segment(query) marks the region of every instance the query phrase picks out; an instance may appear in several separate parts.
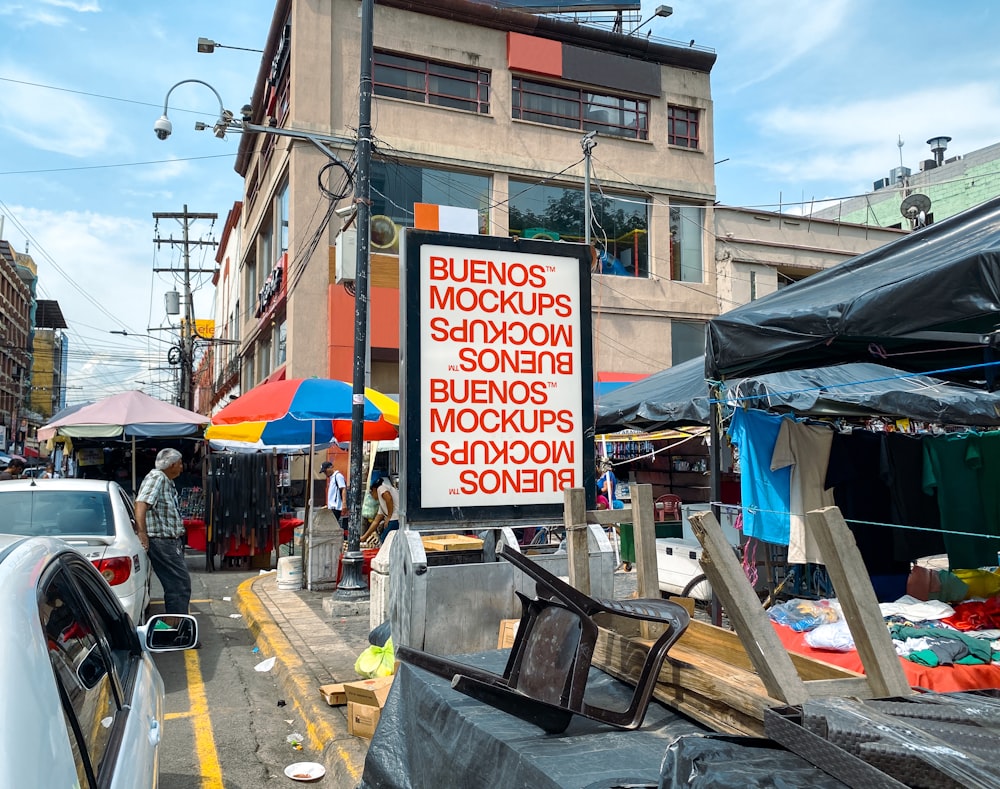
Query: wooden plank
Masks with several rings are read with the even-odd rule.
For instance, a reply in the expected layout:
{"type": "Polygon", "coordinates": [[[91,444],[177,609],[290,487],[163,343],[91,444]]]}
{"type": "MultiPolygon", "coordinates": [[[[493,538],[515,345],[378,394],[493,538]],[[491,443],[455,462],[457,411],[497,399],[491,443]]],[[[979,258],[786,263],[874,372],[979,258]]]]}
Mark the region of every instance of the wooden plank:
{"type": "Polygon", "coordinates": [[[865,674],[875,697],[904,696],[912,693],[880,611],[871,581],[853,536],[838,507],[832,506],[809,512],[806,516],[807,526],[815,538],[865,670],[865,674]]]}
{"type": "Polygon", "coordinates": [[[637,575],[637,597],[660,599],[656,552],[656,541],[652,491],[652,486],[647,484],[637,484],[632,487],[632,505],[631,509],[635,552],[635,567],[637,575]]]}
{"type": "Polygon", "coordinates": [[[564,524],[566,532],[568,575],[570,585],[589,596],[591,590],[588,534],[586,522],[586,503],[585,492],[581,487],[564,490],[564,524]]]}
{"type": "Polygon", "coordinates": [[[757,673],[761,678],[769,695],[790,705],[804,703],[809,695],[788,654],[774,630],[764,609],[745,576],[732,548],[726,540],[713,512],[692,513],[689,519],[693,530],[703,547],[701,563],[715,593],[719,598],[757,673]]]}
{"type": "Polygon", "coordinates": [[[586,512],[586,523],[605,526],[614,525],[623,521],[627,522],[628,518],[622,516],[629,513],[629,508],[616,510],[595,510],[586,512]]]}

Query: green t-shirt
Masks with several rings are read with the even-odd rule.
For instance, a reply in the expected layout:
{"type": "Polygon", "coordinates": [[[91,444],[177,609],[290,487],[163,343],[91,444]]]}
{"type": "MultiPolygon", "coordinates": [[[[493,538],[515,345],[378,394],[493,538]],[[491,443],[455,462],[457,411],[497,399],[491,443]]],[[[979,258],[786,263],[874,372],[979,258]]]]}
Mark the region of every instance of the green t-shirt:
{"type": "Polygon", "coordinates": [[[923,441],[924,458],[923,475],[923,488],[926,494],[933,494],[936,487],[945,544],[951,569],[967,569],[996,564],[1000,540],[954,534],[948,532],[967,532],[975,534],[1000,534],[1000,514],[995,506],[988,512],[983,490],[992,485],[984,484],[981,434],[964,433],[956,435],[925,437],[923,441]]]}

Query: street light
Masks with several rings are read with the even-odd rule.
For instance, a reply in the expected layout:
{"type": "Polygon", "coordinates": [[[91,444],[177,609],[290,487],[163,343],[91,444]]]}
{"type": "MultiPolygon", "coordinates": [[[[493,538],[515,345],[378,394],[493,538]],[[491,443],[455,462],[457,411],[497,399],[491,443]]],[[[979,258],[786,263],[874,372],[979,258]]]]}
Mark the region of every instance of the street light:
{"type": "Polygon", "coordinates": [[[216,48],[225,48],[261,53],[264,50],[235,46],[224,45],[205,37],[198,37],[197,50],[200,53],[210,54],[214,52],[216,48]]]}
{"type": "MultiPolygon", "coordinates": [[[[362,0],[361,9],[362,56],[357,148],[357,168],[355,198],[358,233],[355,289],[355,338],[352,392],[350,459],[350,500],[352,504],[348,532],[348,546],[343,558],[343,571],[337,594],[355,595],[367,592],[367,586],[363,578],[363,554],[360,547],[361,511],[364,496],[362,460],[367,361],[369,298],[368,268],[370,245],[371,193],[370,174],[371,152],[371,98],[373,86],[373,34],[374,0],[362,0]]],[[[174,84],[165,95],[163,115],[154,123],[154,131],[159,139],[166,140],[173,130],[167,114],[170,94],[179,85],[193,82],[207,86],[219,100],[219,116],[212,128],[218,138],[224,138],[227,131],[262,133],[309,141],[353,179],[355,175],[326,144],[348,145],[356,142],[340,137],[254,124],[250,122],[252,108],[244,106],[239,119],[225,108],[217,91],[209,84],[197,79],[187,79],[174,84]]],[[[196,129],[208,128],[207,124],[198,123],[196,129]]]]}
{"type": "Polygon", "coordinates": [[[631,34],[635,34],[639,29],[647,24],[657,17],[664,18],[671,16],[673,12],[672,7],[667,5],[660,5],[654,10],[653,15],[644,21],[640,22],[631,32],[631,34]]]}

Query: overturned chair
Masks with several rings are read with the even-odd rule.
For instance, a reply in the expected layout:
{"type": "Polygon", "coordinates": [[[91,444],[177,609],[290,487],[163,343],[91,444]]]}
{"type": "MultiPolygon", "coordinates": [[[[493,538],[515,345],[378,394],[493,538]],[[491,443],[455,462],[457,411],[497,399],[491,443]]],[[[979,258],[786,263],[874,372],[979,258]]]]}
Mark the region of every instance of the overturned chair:
{"type": "Polygon", "coordinates": [[[464,664],[401,645],[395,649],[399,659],[451,680],[454,689],[553,733],[565,731],[574,714],[625,729],[636,729],[642,724],[665,656],[690,623],[687,611],[676,603],[658,599],[603,600],[589,597],[506,545],[500,555],[536,581],[536,599],[517,593],[522,605],[522,615],[503,675],[482,671],[464,664]],[[649,650],[629,705],[621,711],[594,706],[584,700],[598,632],[594,616],[603,614],[622,616],[666,627],[649,650]]]}

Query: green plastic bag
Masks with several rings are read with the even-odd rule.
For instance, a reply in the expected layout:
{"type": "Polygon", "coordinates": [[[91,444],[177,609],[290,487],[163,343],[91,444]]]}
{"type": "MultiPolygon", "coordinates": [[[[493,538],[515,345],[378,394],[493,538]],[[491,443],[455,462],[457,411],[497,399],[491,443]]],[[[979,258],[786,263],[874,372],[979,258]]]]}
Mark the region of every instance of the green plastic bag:
{"type": "Polygon", "coordinates": [[[365,649],[357,658],[354,668],[357,674],[364,678],[370,678],[390,676],[393,674],[395,660],[393,643],[390,637],[383,647],[372,645],[365,649]]]}

